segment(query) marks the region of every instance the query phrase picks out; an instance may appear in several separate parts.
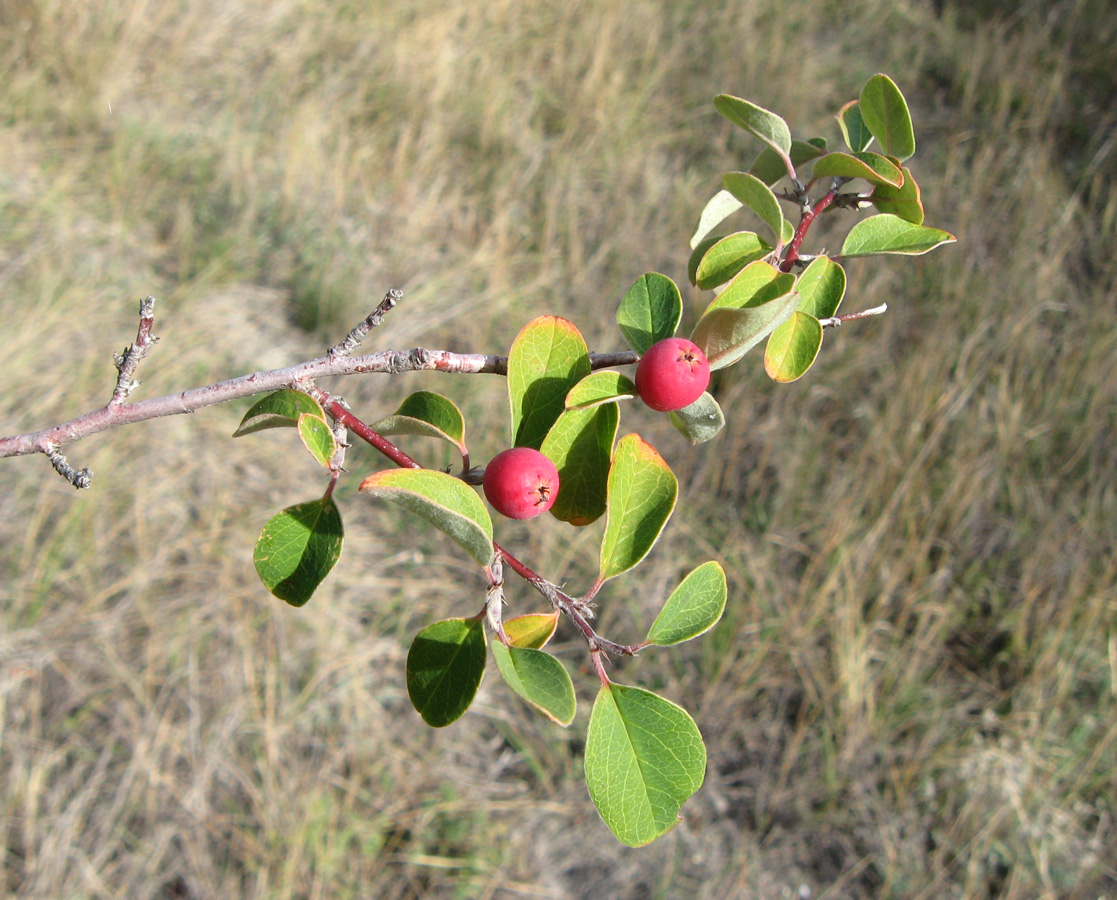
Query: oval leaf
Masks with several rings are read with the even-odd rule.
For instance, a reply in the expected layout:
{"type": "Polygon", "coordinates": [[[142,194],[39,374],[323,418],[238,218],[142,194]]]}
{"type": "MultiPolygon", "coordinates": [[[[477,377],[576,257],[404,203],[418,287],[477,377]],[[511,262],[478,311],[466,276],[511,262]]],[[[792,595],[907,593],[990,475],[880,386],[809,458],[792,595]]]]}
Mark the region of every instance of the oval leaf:
{"type": "Polygon", "coordinates": [[[743,204],[753,210],[771,230],[776,240],[780,240],[783,234],[784,218],[777,198],[768,186],[760,179],[748,173],[742,172],[731,172],[723,175],[722,186],[743,204]]]}
{"type": "Polygon", "coordinates": [[[491,566],[495,556],[491,519],[482,501],[474,490],[458,479],[446,473],[425,469],[395,469],[378,472],[368,477],[359,485],[359,491],[397,504],[417,514],[461,544],[483,567],[491,566]]]}
{"type": "Polygon", "coordinates": [[[434,622],[418,633],[409,650],[406,666],[406,682],[410,700],[425,722],[432,727],[443,727],[457,720],[470,706],[482,681],[486,658],[485,636],[481,618],[464,619],[456,618],[434,622]]]}
{"type": "Polygon", "coordinates": [[[261,581],[274,596],[296,607],[304,605],[331,570],[340,556],[343,542],[343,529],[339,511],[330,497],[288,507],[269,519],[262,530],[254,548],[254,564],[261,581]]]}
{"type": "Polygon", "coordinates": [[[586,343],[574,325],[565,319],[554,316],[542,316],[531,321],[523,328],[515,340],[509,353],[507,382],[511,407],[512,447],[526,446],[539,449],[546,435],[563,411],[566,395],[575,384],[591,372],[591,366],[586,343]]]}
{"type": "Polygon", "coordinates": [[[694,275],[694,284],[703,289],[709,289],[727,282],[748,264],[768,254],[773,249],[756,234],[751,232],[739,232],[720,239],[707,250],[697,265],[694,275]]]}
{"type": "Polygon", "coordinates": [[[911,117],[905,99],[897,86],[886,74],[876,74],[863,87],[860,98],[861,114],[865,124],[879,142],[885,154],[896,157],[903,162],[915,153],[915,142],[911,117]]]}
{"type": "Polygon", "coordinates": [[[690,242],[691,250],[695,249],[724,219],[741,208],[743,204],[726,190],[719,190],[707,203],[702,212],[700,218],[690,242]]]}
{"type": "Polygon", "coordinates": [[[862,178],[875,185],[887,185],[899,188],[902,183],[903,175],[899,167],[883,156],[869,152],[862,152],[851,154],[835,152],[822,157],[816,161],[812,173],[814,177],[834,176],[844,178],[862,178]]]}
{"type": "Polygon", "coordinates": [[[625,375],[611,370],[601,370],[583,378],[567,395],[565,405],[567,409],[586,409],[606,403],[635,397],[637,393],[635,383],[625,375]]]}
{"type": "Polygon", "coordinates": [[[843,298],[846,285],[846,276],[843,268],[825,256],[819,256],[813,260],[799,276],[796,284],[800,299],[798,309],[820,319],[834,316],[843,298]]]}
{"type": "Polygon", "coordinates": [[[559,614],[558,610],[547,614],[528,614],[515,617],[504,621],[503,625],[505,633],[513,646],[522,648],[541,649],[548,643],[556,630],[559,614]]]}
{"type": "Polygon", "coordinates": [[[924,220],[924,208],[921,201],[921,191],[907,168],[902,168],[905,183],[898,189],[885,185],[877,185],[869,199],[881,213],[890,213],[916,225],[922,225],[924,220]]]}
{"type": "Polygon", "coordinates": [[[326,414],[316,399],[305,393],[294,390],[284,390],[269,394],[258,401],[250,408],[243,418],[233,437],[237,437],[265,429],[279,427],[296,427],[301,414],[310,414],[324,419],[326,414]]]}
{"type": "Polygon", "coordinates": [[[372,424],[372,429],[382,435],[411,434],[438,438],[453,444],[463,456],[467,453],[464,437],[465,427],[463,417],[458,407],[451,400],[436,393],[425,391],[417,391],[408,396],[395,413],[372,424]]]}
{"type": "Polygon", "coordinates": [[[696,445],[710,440],[725,426],[724,414],[716,401],[708,392],[704,392],[695,402],[679,410],[669,412],[669,419],[676,428],[691,444],[696,445]]]}
{"type": "Polygon", "coordinates": [[[300,437],[304,445],[311,454],[322,466],[329,468],[337,447],[335,438],[329,426],[324,419],[312,414],[305,413],[299,416],[297,426],[300,437]]]}
{"type": "Polygon", "coordinates": [[[603,684],[595,702],[588,729],[585,750],[585,773],[590,796],[602,819],[621,843],[634,848],[648,844],[678,824],[681,806],[701,787],[705,775],[706,751],[699,730],[690,715],[679,706],[645,689],[615,684],[603,684]]]}
{"type": "Polygon", "coordinates": [[[550,513],[558,519],[577,526],[587,525],[599,518],[606,510],[607,485],[614,440],[619,422],[619,412],[615,403],[564,411],[542,444],[542,452],[556,464],[561,488],[550,513]]]}
{"type": "Polygon", "coordinates": [[[667,464],[654,448],[637,435],[628,434],[618,442],[608,477],[607,500],[608,517],[600,552],[600,580],[605,581],[636,566],[652,548],[673,510],[677,497],[677,481],[667,464]]]}
{"type": "Polygon", "coordinates": [[[671,279],[658,273],[650,273],[642,276],[632,285],[622,300],[617,313],[617,323],[630,347],[641,355],[655,343],[674,335],[682,315],[682,303],[679,289],[671,279]]]}
{"type": "Polygon", "coordinates": [[[799,301],[798,293],[789,293],[756,307],[741,309],[716,308],[704,314],[695,327],[690,339],[704,351],[710,363],[711,370],[723,368],[737,362],[754,346],[790,317],[799,301]]]}
{"type": "Polygon", "coordinates": [[[764,359],[765,369],[770,378],[781,383],[789,383],[801,377],[813,365],[821,346],[823,337],[821,324],[817,318],[796,309],[791,318],[774,330],[769,338],[764,359]]]}
{"type": "Polygon", "coordinates": [[[789,273],[782,273],[769,263],[759,260],[748,265],[737,274],[714,300],[708,306],[706,312],[721,308],[731,308],[736,309],[760,306],[789,292],[795,284],[795,276],[789,273]]]}
{"type": "MultiPolygon", "coordinates": [[[[750,168],[749,172],[771,187],[789,174],[783,159],[773,149],[765,148],[758,156],[750,168]]],[[[790,155],[794,167],[799,167],[826,153],[826,140],[822,138],[815,138],[808,141],[793,140],[790,155]]]]}
{"type": "Polygon", "coordinates": [[[770,111],[748,101],[731,95],[722,94],[715,97],[714,104],[718,112],[731,122],[748,131],[766,143],[775,151],[784,156],[788,156],[792,146],[790,131],[786,123],[781,117],[770,111]]]}
{"type": "Polygon", "coordinates": [[[648,633],[646,640],[649,644],[664,646],[675,644],[695,638],[712,628],[721,618],[727,599],[727,586],[724,570],[716,561],[709,561],[699,566],[688,574],[668,598],[648,633]]]}
{"type": "Polygon", "coordinates": [[[860,109],[859,101],[851,101],[844,105],[836,116],[845,141],[850,150],[856,153],[864,151],[871,145],[873,138],[872,133],[865,124],[860,109]]]}
{"type": "Polygon", "coordinates": [[[554,722],[565,727],[573,721],[576,711],[576,696],[570,676],[561,662],[552,655],[540,650],[506,646],[497,639],[491,642],[493,655],[502,678],[516,693],[533,707],[554,722]]]}
{"type": "Polygon", "coordinates": [[[862,220],[855,225],[846,236],[842,249],[842,257],[870,256],[884,254],[921,255],[942,244],[952,243],[957,239],[945,231],[914,224],[892,214],[879,214],[862,220]]]}

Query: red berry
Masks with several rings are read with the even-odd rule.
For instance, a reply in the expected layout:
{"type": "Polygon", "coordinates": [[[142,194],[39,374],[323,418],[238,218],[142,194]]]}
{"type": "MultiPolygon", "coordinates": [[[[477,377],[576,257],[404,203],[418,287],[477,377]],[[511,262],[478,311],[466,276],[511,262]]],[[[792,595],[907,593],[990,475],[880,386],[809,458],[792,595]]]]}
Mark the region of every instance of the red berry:
{"type": "Polygon", "coordinates": [[[646,405],[658,411],[672,411],[688,406],[699,398],[707,388],[710,378],[710,367],[707,358],[699,347],[687,339],[674,337],[656,343],[641,357],[635,375],[635,381],[639,395],[646,405]]]}
{"type": "Polygon", "coordinates": [[[490,504],[502,515],[515,519],[526,519],[535,517],[549,510],[555,502],[559,488],[559,477],[554,463],[539,451],[528,447],[507,449],[494,457],[486,468],[483,480],[484,493],[490,504]]]}

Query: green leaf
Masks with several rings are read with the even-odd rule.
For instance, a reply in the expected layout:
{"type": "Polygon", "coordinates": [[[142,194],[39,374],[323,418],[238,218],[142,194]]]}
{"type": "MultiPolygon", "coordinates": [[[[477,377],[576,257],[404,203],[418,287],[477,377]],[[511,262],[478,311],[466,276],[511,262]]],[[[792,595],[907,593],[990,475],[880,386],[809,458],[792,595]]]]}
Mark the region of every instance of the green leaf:
{"type": "Polygon", "coordinates": [[[789,155],[792,145],[792,141],[788,125],[780,116],[748,101],[731,95],[722,94],[715,97],[714,104],[718,112],[731,122],[748,131],[770,146],[774,151],[785,156],[789,155]]]}
{"type": "Polygon", "coordinates": [[[720,241],[727,236],[724,234],[718,234],[702,239],[693,250],[688,260],[688,279],[691,284],[696,284],[697,280],[697,273],[699,265],[708,251],[720,241]]]}
{"type": "Polygon", "coordinates": [[[339,511],[331,497],[290,506],[269,519],[262,530],[254,549],[254,565],[263,584],[274,596],[296,607],[304,605],[331,570],[340,556],[343,542],[343,529],[339,511]]]}
{"type": "Polygon", "coordinates": [[[512,447],[526,446],[539,449],[546,435],[563,411],[565,398],[570,389],[591,371],[588,349],[584,340],[574,325],[565,319],[554,316],[542,316],[531,321],[523,328],[515,340],[509,353],[507,382],[511,407],[512,447]]]}
{"type": "Polygon", "coordinates": [[[716,561],[709,561],[692,570],[670,595],[649,631],[646,640],[650,644],[666,646],[690,640],[711,629],[720,619],[725,607],[727,598],[727,586],[724,570],[716,561]]]}
{"type": "Polygon", "coordinates": [[[779,240],[783,233],[784,218],[778,200],[775,195],[765,183],[751,174],[742,172],[733,172],[723,175],[723,187],[743,204],[753,210],[772,231],[774,238],[779,240]]]}
{"type": "Polygon", "coordinates": [[[685,710],[662,697],[641,688],[610,683],[602,685],[592,710],[585,747],[585,773],[590,796],[602,819],[621,843],[631,847],[645,846],[678,824],[680,807],[701,787],[705,775],[706,751],[696,724],[685,710]]]}
{"type": "Polygon", "coordinates": [[[717,225],[730,215],[742,207],[742,203],[726,190],[719,190],[707,203],[702,212],[700,218],[690,242],[692,250],[709,235],[717,225]]]}
{"type": "Polygon", "coordinates": [[[716,401],[708,392],[704,392],[695,402],[681,409],[669,412],[669,419],[679,432],[693,445],[703,443],[713,438],[725,425],[724,415],[716,401]]]}
{"type": "Polygon", "coordinates": [[[590,524],[605,512],[608,476],[614,441],[619,422],[619,412],[616,403],[565,411],[548,434],[540,450],[554,462],[559,474],[560,490],[550,513],[560,520],[578,526],[590,524]]]}
{"type": "Polygon", "coordinates": [[[817,318],[797,309],[791,317],[772,332],[767,345],[764,360],[765,369],[770,378],[781,383],[789,383],[801,377],[813,364],[821,346],[823,337],[821,324],[817,318]]]}
{"type": "Polygon", "coordinates": [[[894,214],[907,221],[917,225],[922,225],[924,220],[924,208],[921,201],[921,191],[907,168],[902,168],[905,183],[898,189],[885,185],[876,185],[870,199],[879,212],[894,214]]]}
{"type": "Polygon", "coordinates": [[[873,135],[864,122],[858,101],[851,101],[844,105],[836,116],[845,141],[850,150],[857,153],[867,150],[873,139],[873,135]]]}
{"type": "Polygon", "coordinates": [[[566,409],[587,409],[624,398],[635,397],[637,393],[635,383],[625,375],[612,370],[601,370],[585,377],[573,387],[566,397],[565,403],[566,409]]]}
{"type": "Polygon", "coordinates": [[[843,298],[846,286],[846,277],[844,269],[826,256],[819,256],[814,259],[798,277],[797,290],[800,297],[798,309],[820,319],[834,316],[843,298]]]}
{"type": "Polygon", "coordinates": [[[682,315],[682,303],[679,289],[671,279],[658,273],[649,273],[642,276],[630,287],[622,301],[617,313],[618,325],[630,347],[639,354],[643,354],[652,345],[674,335],[682,315]]]}
{"type": "Polygon", "coordinates": [[[903,176],[900,168],[883,156],[868,151],[851,154],[836,152],[830,153],[817,160],[812,173],[814,177],[832,176],[846,178],[862,178],[875,185],[883,184],[898,187],[902,184],[903,176]]]}
{"type": "Polygon", "coordinates": [[[269,428],[282,427],[295,427],[301,414],[314,415],[324,419],[326,414],[316,399],[305,393],[293,390],[281,390],[267,395],[255,403],[244,416],[233,437],[237,437],[269,428]]]}
{"type": "Polygon", "coordinates": [[[297,426],[300,437],[304,445],[315,459],[324,467],[329,468],[337,447],[335,438],[327,422],[319,416],[303,412],[299,417],[297,426]]]}
{"type": "Polygon", "coordinates": [[[608,580],[636,566],[652,548],[673,510],[677,497],[677,481],[667,464],[654,448],[637,435],[629,433],[617,443],[608,477],[608,515],[600,553],[600,581],[608,580]]]}
{"type": "Polygon", "coordinates": [[[576,695],[569,674],[560,661],[550,654],[540,650],[506,646],[498,640],[492,640],[491,647],[499,671],[504,680],[516,693],[533,707],[555,723],[565,727],[573,721],[576,711],[576,695]]]}
{"type": "Polygon", "coordinates": [[[885,154],[904,161],[915,153],[915,142],[912,122],[907,104],[898,87],[887,75],[878,74],[870,78],[863,88],[860,97],[861,114],[865,124],[879,142],[885,154]]]}
{"type": "Polygon", "coordinates": [[[382,435],[397,435],[402,434],[426,436],[444,440],[454,445],[463,456],[467,453],[464,420],[459,408],[451,400],[436,393],[425,391],[417,391],[408,396],[395,413],[372,424],[372,429],[382,435]]]}
{"type": "Polygon", "coordinates": [[[485,506],[475,491],[460,480],[446,473],[425,469],[393,469],[379,472],[369,476],[359,485],[359,491],[394,503],[417,514],[461,544],[477,562],[486,567],[491,565],[495,557],[491,519],[485,506]]]}
{"type": "Polygon", "coordinates": [[[955,242],[956,238],[947,232],[911,223],[895,215],[881,214],[863,219],[854,226],[846,236],[842,249],[842,257],[871,256],[881,254],[921,255],[942,244],[955,242]]]}
{"type": "MultiPolygon", "coordinates": [[[[789,175],[783,159],[773,149],[765,148],[758,156],[748,171],[770,187],[789,175]]],[[[826,142],[824,138],[815,138],[808,141],[793,140],[790,155],[793,165],[796,169],[826,153],[826,142]]]]}
{"type": "Polygon", "coordinates": [[[720,239],[707,250],[697,265],[694,275],[694,284],[703,289],[710,289],[728,281],[749,263],[768,254],[773,249],[756,234],[752,232],[739,232],[720,239]]]}
{"type": "Polygon", "coordinates": [[[772,265],[760,259],[749,264],[736,275],[716,298],[708,306],[706,312],[721,308],[738,309],[759,306],[787,293],[795,286],[795,276],[789,273],[782,273],[772,265]]]}
{"type": "Polygon", "coordinates": [[[718,308],[705,313],[695,327],[690,339],[706,354],[712,370],[723,368],[740,360],[744,354],[791,316],[799,300],[798,293],[788,293],[760,306],[737,309],[718,308]]]}
{"type": "Polygon", "coordinates": [[[486,659],[485,637],[482,617],[468,619],[454,618],[435,622],[420,631],[410,647],[406,665],[406,682],[410,700],[425,722],[432,727],[444,727],[457,720],[470,706],[482,681],[486,659]]]}
{"type": "Polygon", "coordinates": [[[541,649],[548,643],[556,630],[559,614],[557,610],[551,613],[543,614],[528,614],[515,617],[504,621],[503,625],[505,633],[513,646],[522,648],[541,649]]]}

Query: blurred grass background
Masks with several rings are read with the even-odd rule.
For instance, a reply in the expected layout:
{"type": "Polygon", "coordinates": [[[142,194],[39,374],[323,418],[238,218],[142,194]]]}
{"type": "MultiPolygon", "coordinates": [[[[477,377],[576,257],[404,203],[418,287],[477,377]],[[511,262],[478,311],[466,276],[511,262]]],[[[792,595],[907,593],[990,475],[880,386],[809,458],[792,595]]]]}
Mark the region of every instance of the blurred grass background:
{"type": "MultiPolygon", "coordinates": [[[[77,494],[36,457],[0,463],[0,895],[33,898],[606,897],[1117,898],[1117,553],[1116,14],[1105,0],[1013,4],[866,0],[783,2],[314,2],[310,0],[0,0],[0,433],[41,428],[106,402],[114,380],[110,356],[134,337],[138,298],[155,294],[159,343],[140,371],[145,397],[318,355],[396,286],[406,299],[365,346],[503,352],[527,318],[548,311],[574,319],[594,349],[617,349],[614,307],[636,276],[656,269],[684,284],[688,234],[722,172],[747,166],[758,146],[713,113],[711,96],[728,91],[783,113],[798,136],[839,135],[831,114],[875,71],[889,72],[912,104],[928,223],[958,234],[960,243],[923,258],[852,264],[845,312],[888,301],[888,315],[830,333],[818,366],[796,385],[773,386],[752,356],[717,381],[730,426],[712,443],[691,451],[662,419],[626,407],[623,427],[645,434],[675,466],[684,497],[664,538],[640,570],[603,592],[602,630],[621,641],[640,634],[680,574],[709,557],[726,566],[732,594],[724,623],[694,644],[616,664],[617,675],[686,703],[708,739],[709,775],[675,831],[639,852],[617,846],[588,803],[579,757],[594,680],[578,641],[562,633],[584,710],[568,732],[538,720],[491,673],[472,711],[449,730],[429,731],[408,706],[402,672],[409,637],[432,618],[475,610],[485,588],[467,560],[401,514],[343,495],[348,541],[340,566],[308,607],[293,611],[264,593],[251,568],[252,543],[268,514],[321,491],[321,473],[286,433],[229,441],[243,406],[143,424],[70,447],[71,462],[96,470],[93,491],[77,494]]],[[[419,387],[449,392],[463,407],[478,462],[507,442],[501,379],[412,376],[333,383],[370,420],[419,387]]],[[[544,573],[575,588],[592,577],[598,533],[549,522],[501,526],[501,539],[544,573]]],[[[509,586],[513,611],[539,606],[525,586],[509,586]]],[[[382,466],[370,451],[353,450],[354,475],[382,466]]],[[[431,466],[449,460],[422,442],[413,449],[431,466]]],[[[705,301],[687,293],[688,324],[705,301]]]]}

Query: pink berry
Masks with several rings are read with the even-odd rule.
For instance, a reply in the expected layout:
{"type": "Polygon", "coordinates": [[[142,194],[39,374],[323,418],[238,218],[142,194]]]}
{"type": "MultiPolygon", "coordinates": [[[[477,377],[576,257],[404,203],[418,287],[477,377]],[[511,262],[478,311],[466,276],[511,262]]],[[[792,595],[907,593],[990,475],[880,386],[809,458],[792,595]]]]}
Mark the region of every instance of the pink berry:
{"type": "Polygon", "coordinates": [[[710,367],[707,358],[699,347],[687,339],[674,337],[656,343],[641,357],[636,370],[635,381],[639,395],[646,405],[658,411],[672,411],[688,406],[699,398],[707,388],[710,378],[710,367]]]}
{"type": "Polygon", "coordinates": [[[490,504],[502,515],[515,519],[529,519],[548,511],[554,504],[559,488],[558,472],[553,462],[539,451],[528,447],[507,449],[494,457],[486,468],[483,480],[484,493],[490,504]]]}

